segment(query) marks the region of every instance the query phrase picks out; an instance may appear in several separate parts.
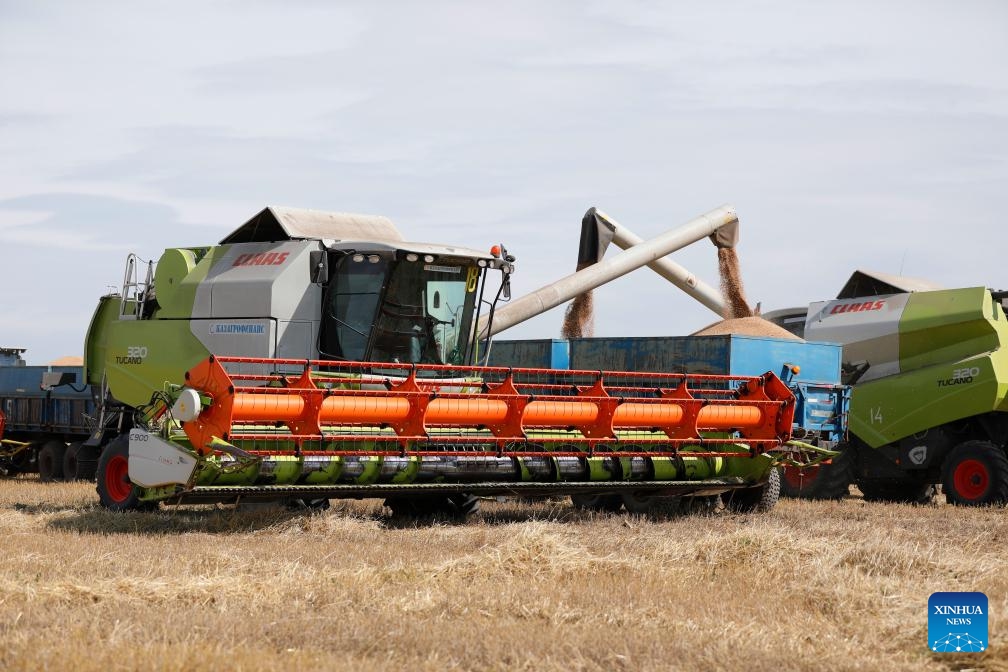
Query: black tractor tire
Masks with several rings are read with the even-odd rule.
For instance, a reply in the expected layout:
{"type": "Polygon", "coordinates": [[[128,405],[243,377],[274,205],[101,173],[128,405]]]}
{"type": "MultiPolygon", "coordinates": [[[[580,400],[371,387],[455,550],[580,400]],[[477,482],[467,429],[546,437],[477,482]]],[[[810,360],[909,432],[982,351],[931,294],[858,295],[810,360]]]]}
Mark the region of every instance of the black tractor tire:
{"type": "Polygon", "coordinates": [[[790,466],[781,468],[781,496],[813,500],[830,500],[841,499],[847,496],[852,479],[853,453],[851,449],[845,445],[840,448],[840,454],[833,458],[830,463],[804,468],[790,466]]]}
{"type": "Polygon", "coordinates": [[[38,464],[40,480],[46,482],[63,480],[64,455],[66,450],[66,445],[62,442],[53,440],[45,443],[38,453],[38,464]]]}
{"type": "Polygon", "coordinates": [[[478,512],[480,508],[480,502],[479,498],[467,493],[452,493],[447,495],[437,494],[387,497],[384,503],[391,511],[393,517],[423,518],[427,517],[442,516],[462,520],[478,512]]]}
{"type": "Polygon", "coordinates": [[[956,446],[944,460],[942,472],[942,482],[947,501],[952,504],[970,506],[981,506],[1008,502],[1008,457],[1002,449],[987,441],[979,440],[971,440],[956,446]]]}
{"type": "Polygon", "coordinates": [[[623,497],[619,494],[573,494],[569,496],[575,509],[590,511],[608,512],[612,513],[620,511],[623,505],[623,497]]]}
{"type": "Polygon", "coordinates": [[[899,481],[876,479],[859,479],[855,482],[863,495],[865,501],[877,502],[917,504],[931,504],[938,493],[934,484],[917,480],[899,481]]]}
{"type": "Polygon", "coordinates": [[[80,479],[78,457],[82,444],[79,442],[75,442],[68,445],[64,453],[63,460],[63,472],[64,480],[69,481],[75,481],[80,479]]]}
{"type": "Polygon", "coordinates": [[[101,504],[109,510],[119,512],[152,508],[150,504],[139,501],[138,488],[129,481],[128,470],[129,434],[121,434],[107,445],[99,458],[97,468],[97,484],[96,488],[101,504]]]}
{"type": "Polygon", "coordinates": [[[781,479],[780,472],[776,469],[772,469],[766,482],[758,486],[736,489],[722,495],[722,501],[728,510],[738,513],[761,513],[771,511],[779,500],[781,479]]]}

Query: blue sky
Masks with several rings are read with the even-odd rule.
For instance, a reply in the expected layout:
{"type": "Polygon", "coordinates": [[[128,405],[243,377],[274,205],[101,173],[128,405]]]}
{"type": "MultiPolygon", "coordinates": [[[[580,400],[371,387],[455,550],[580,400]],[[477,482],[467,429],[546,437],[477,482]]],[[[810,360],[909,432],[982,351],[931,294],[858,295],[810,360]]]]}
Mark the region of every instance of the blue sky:
{"type": "MultiPolygon", "coordinates": [[[[502,240],[520,260],[513,291],[522,295],[574,269],[581,214],[594,204],[646,239],[727,202],[736,206],[742,226],[739,252],[749,298],[767,310],[832,298],[856,267],[921,277],[949,286],[1008,286],[1005,276],[1001,198],[1008,180],[1008,4],[997,2],[719,2],[705,3],[633,2],[185,2],[0,2],[0,278],[0,345],[26,347],[32,364],[83,351],[82,339],[98,296],[120,283],[127,252],[156,259],[165,246],[214,243],[267,204],[388,215],[410,239],[485,248],[502,240]]],[[[717,318],[645,268],[596,292],[598,335],[677,335],[692,332],[717,318]]],[[[672,256],[710,284],[717,284],[715,249],[701,242],[672,256]]],[[[563,312],[558,308],[505,334],[511,337],[558,337],[563,312]]]]}

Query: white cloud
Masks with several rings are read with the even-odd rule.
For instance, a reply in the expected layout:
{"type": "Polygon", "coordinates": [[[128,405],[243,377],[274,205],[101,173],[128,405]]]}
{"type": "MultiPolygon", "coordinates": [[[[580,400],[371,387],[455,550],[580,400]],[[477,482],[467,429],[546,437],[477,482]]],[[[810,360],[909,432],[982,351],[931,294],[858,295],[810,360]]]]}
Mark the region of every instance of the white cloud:
{"type": "MultiPolygon", "coordinates": [[[[33,277],[34,292],[6,294],[0,307],[6,314],[45,316],[28,308],[60,302],[90,307],[109,282],[119,281],[125,249],[156,257],[164,245],[213,243],[268,203],[390,215],[410,238],[479,246],[503,240],[520,259],[515,294],[539,287],[573,269],[581,214],[597,204],[646,239],[727,201],[737,206],[743,228],[740,252],[750,296],[769,308],[832,297],[855,266],[879,264],[952,285],[998,283],[998,246],[974,244],[1001,235],[998,206],[1008,175],[1008,75],[1000,65],[1008,61],[1008,6],[997,2],[933,2],[539,3],[428,2],[419,3],[221,2],[129,3],[34,3],[0,8],[0,86],[10,94],[0,99],[0,246],[16,252],[18,277],[33,277]],[[950,263],[944,256],[968,245],[970,263],[950,263]]],[[[710,321],[710,313],[646,270],[599,290],[600,334],[685,334],[710,321]]],[[[27,342],[40,360],[73,350],[60,336],[5,322],[6,337],[27,342]]],[[[709,283],[717,284],[713,250],[695,244],[674,257],[709,283]]],[[[558,311],[521,326],[514,335],[556,336],[558,311]]]]}

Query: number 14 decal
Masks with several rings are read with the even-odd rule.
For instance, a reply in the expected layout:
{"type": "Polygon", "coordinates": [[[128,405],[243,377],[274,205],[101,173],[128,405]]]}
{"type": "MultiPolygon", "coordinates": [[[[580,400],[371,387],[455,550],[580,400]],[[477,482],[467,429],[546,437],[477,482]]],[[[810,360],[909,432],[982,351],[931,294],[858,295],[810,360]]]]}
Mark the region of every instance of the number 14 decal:
{"type": "Polygon", "coordinates": [[[882,407],[874,407],[869,410],[871,424],[882,424],[883,422],[882,407]]]}

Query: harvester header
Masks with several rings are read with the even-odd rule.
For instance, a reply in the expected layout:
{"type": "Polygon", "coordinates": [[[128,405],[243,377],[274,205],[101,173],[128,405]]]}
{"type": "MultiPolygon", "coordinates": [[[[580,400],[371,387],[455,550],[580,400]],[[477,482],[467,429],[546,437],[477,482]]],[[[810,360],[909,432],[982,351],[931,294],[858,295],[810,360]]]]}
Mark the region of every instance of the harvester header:
{"type": "Polygon", "coordinates": [[[307,485],[313,497],[402,495],[429,488],[448,475],[468,493],[619,491],[631,487],[636,491],[684,492],[749,485],[746,478],[761,477],[790,438],[796,398],[772,372],[759,376],[725,376],[288,360],[211,356],[186,373],[186,384],[148,406],[129,437],[128,460],[112,473],[125,473],[137,491],[98,486],[113,509],[131,501],[201,501],[267,497],[281,487],[292,497],[307,485]]]}
{"type": "Polygon", "coordinates": [[[476,447],[495,455],[559,454],[555,448],[547,449],[541,443],[564,443],[563,456],[589,456],[596,452],[617,456],[672,455],[684,443],[735,444],[741,440],[752,446],[775,446],[789,439],[794,413],[794,394],[772,373],[751,377],[441,366],[318,361],[302,363],[300,375],[256,372],[300,365],[294,360],[264,360],[212,356],[186,374],[186,382],[206,406],[179,419],[193,448],[202,455],[211,452],[216,441],[289,439],[296,445],[333,441],[366,441],[374,445],[368,454],[470,454],[476,447]],[[702,432],[729,433],[731,438],[705,438],[702,432]]]}

